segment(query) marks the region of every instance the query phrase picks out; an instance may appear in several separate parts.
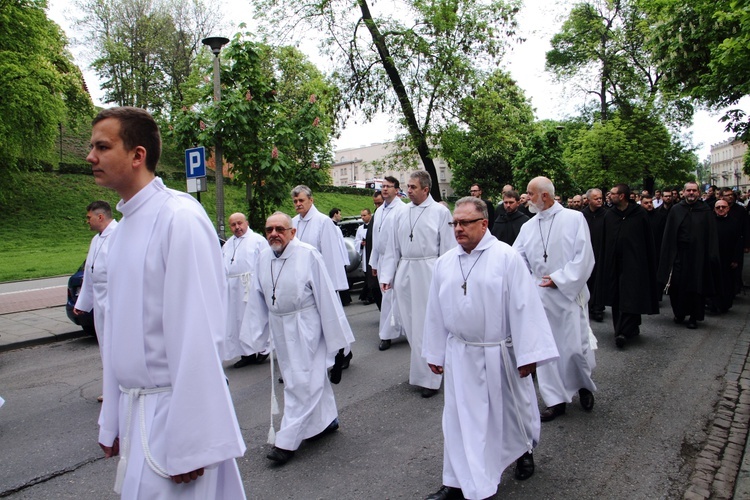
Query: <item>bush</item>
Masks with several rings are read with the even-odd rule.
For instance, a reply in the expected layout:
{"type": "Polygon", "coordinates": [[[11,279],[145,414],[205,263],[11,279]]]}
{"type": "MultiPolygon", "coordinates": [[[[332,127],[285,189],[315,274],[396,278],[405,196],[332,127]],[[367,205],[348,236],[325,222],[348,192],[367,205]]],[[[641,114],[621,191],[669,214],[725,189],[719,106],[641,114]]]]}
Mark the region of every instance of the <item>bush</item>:
{"type": "Polygon", "coordinates": [[[58,164],[58,173],[63,174],[73,174],[88,175],[92,175],[91,167],[89,164],[75,163],[62,162],[58,164]]]}
{"type": "Polygon", "coordinates": [[[325,185],[317,187],[316,191],[332,193],[347,194],[362,196],[371,196],[374,194],[374,190],[370,189],[353,187],[345,186],[336,186],[325,185]]]}

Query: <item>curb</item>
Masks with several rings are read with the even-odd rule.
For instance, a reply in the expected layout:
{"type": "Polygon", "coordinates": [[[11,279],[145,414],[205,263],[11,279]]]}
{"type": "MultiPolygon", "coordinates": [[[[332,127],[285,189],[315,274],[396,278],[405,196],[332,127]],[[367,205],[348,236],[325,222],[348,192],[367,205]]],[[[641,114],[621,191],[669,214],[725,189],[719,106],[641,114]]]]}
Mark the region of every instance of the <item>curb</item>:
{"type": "Polygon", "coordinates": [[[0,345],[0,353],[11,351],[23,348],[53,343],[66,340],[71,340],[91,336],[82,330],[59,334],[52,334],[42,337],[35,338],[12,343],[3,345],[0,345]]]}
{"type": "Polygon", "coordinates": [[[750,332],[745,325],[738,337],[724,377],[725,381],[724,388],[715,408],[713,420],[706,427],[707,438],[702,448],[697,455],[694,468],[683,496],[684,500],[748,498],[739,492],[748,490],[747,472],[741,473],[743,458],[748,462],[748,457],[745,452],[748,439],[748,423],[750,419],[750,363],[747,358],[750,350],[750,332]]]}

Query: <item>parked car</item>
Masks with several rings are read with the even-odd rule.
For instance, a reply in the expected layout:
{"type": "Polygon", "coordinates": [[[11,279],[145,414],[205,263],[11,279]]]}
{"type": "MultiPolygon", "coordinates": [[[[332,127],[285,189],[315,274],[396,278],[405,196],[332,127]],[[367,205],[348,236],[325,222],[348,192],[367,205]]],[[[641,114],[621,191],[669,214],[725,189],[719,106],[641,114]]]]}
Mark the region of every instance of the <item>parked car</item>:
{"type": "Polygon", "coordinates": [[[93,310],[77,316],[73,312],[74,307],[79,296],[83,280],[85,260],[77,271],[68,279],[66,310],[66,314],[73,323],[80,326],[87,334],[96,336],[96,332],[94,322],[93,310]]]}
{"type": "Polygon", "coordinates": [[[349,257],[350,263],[346,268],[347,277],[350,289],[357,288],[363,284],[365,279],[364,272],[361,267],[361,257],[359,251],[355,246],[355,238],[358,227],[365,223],[360,217],[343,219],[338,225],[343,234],[349,257]]]}

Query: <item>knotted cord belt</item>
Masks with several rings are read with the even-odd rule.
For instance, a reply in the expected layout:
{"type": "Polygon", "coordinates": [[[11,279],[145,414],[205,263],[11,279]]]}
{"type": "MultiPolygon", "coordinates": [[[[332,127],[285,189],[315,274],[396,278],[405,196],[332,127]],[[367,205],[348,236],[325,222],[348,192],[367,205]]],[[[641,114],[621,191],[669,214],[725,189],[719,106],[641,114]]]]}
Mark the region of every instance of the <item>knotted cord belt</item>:
{"type": "Polygon", "coordinates": [[[126,433],[122,442],[123,444],[118,465],[114,491],[119,494],[122,488],[122,484],[127,470],[130,447],[130,436],[133,408],[136,403],[139,405],[139,414],[141,442],[146,462],[153,472],[162,478],[169,479],[170,475],[167,473],[166,469],[156,462],[151,453],[146,433],[145,412],[145,405],[143,400],[144,396],[173,391],[171,386],[148,388],[125,388],[120,385],[120,391],[128,396],[128,405],[126,421],[126,433]]]}

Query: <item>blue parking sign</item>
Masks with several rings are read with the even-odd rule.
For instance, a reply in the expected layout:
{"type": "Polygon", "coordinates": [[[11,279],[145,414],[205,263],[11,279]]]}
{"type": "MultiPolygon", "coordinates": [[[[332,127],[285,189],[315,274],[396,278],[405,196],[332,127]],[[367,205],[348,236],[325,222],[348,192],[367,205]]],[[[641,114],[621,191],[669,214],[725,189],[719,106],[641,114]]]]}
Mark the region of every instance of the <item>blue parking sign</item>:
{"type": "Polygon", "coordinates": [[[202,177],[206,177],[205,152],[205,148],[201,146],[201,147],[190,148],[185,150],[185,156],[186,176],[188,179],[202,177]]]}

